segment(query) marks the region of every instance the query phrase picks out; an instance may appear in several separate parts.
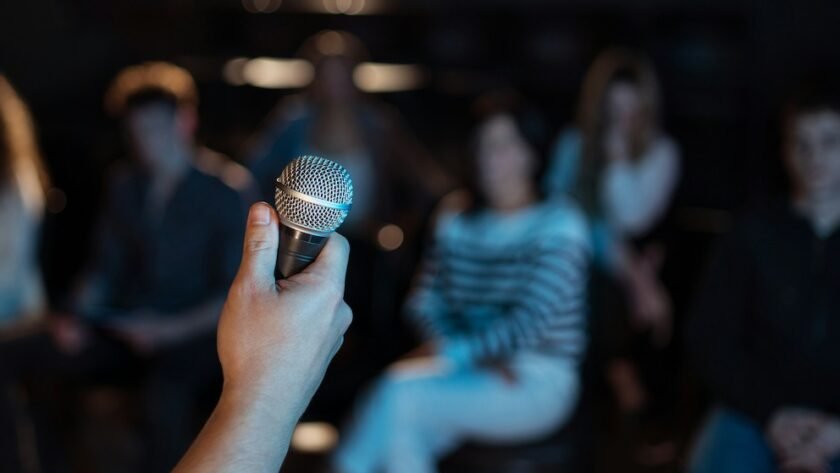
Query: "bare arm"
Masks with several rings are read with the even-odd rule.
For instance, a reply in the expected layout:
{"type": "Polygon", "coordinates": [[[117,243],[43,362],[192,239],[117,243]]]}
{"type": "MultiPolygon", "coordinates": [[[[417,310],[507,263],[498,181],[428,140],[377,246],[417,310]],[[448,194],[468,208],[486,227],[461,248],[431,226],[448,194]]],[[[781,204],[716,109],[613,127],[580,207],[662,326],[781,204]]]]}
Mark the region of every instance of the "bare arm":
{"type": "Polygon", "coordinates": [[[320,383],[330,361],[338,350],[351,319],[350,308],[343,302],[344,280],[349,250],[346,240],[339,235],[333,235],[319,258],[303,272],[286,280],[274,281],[274,269],[278,244],[278,219],[273,209],[266,204],[260,203],[252,207],[248,222],[242,263],[224,306],[218,329],[218,348],[225,381],[222,395],[214,412],[188,452],[174,471],[178,473],[277,472],[285,456],[294,426],[320,383]]]}

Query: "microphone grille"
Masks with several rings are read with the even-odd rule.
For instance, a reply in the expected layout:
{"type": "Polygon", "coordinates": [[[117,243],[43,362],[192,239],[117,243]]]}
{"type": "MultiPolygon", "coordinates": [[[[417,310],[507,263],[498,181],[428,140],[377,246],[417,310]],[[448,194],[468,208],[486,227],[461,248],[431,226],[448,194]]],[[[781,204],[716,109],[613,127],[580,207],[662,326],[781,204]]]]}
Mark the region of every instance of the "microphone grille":
{"type": "Polygon", "coordinates": [[[353,185],[349,174],[343,166],[330,160],[315,156],[301,156],[290,162],[283,170],[276,180],[275,205],[282,223],[305,232],[324,235],[334,232],[342,224],[348,213],[353,199],[353,185]]]}

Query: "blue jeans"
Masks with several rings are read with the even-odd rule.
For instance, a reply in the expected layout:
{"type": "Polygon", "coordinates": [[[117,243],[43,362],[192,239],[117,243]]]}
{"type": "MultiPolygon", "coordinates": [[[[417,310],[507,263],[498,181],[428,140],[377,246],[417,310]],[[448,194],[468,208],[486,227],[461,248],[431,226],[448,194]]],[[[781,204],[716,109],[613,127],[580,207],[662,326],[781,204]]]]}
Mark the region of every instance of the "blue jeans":
{"type": "MultiPolygon", "coordinates": [[[[711,414],[705,424],[697,440],[688,469],[689,473],[777,473],[778,469],[774,451],[767,442],[762,428],[750,419],[735,411],[725,408],[717,408],[711,414]]],[[[831,461],[830,469],[831,473],[840,473],[840,458],[831,461]]]]}
{"type": "Polygon", "coordinates": [[[510,360],[510,367],[516,375],[516,382],[511,383],[489,370],[472,367],[453,367],[444,359],[433,357],[399,362],[393,366],[361,402],[345,432],[334,458],[335,468],[342,473],[435,473],[437,460],[467,439],[490,444],[522,442],[545,436],[567,420],[576,405],[579,388],[577,369],[573,364],[541,355],[521,353],[510,360]]]}

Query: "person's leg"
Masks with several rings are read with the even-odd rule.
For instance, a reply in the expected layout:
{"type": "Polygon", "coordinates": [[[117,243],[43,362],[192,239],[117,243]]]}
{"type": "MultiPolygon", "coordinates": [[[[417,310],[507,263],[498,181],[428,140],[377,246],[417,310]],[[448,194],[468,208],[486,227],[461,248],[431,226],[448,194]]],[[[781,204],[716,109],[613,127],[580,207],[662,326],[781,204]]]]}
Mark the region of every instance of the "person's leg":
{"type": "Polygon", "coordinates": [[[558,365],[558,361],[535,357],[521,357],[511,366],[518,377],[514,383],[508,382],[494,372],[482,369],[454,371],[436,359],[416,360],[395,365],[378,385],[361,410],[356,424],[349,431],[336,456],[336,463],[340,471],[351,473],[370,473],[380,468],[387,472],[416,473],[435,471],[436,460],[466,438],[495,442],[512,442],[525,441],[552,432],[571,414],[577,398],[578,378],[574,368],[558,365]]]}
{"type": "MultiPolygon", "coordinates": [[[[375,382],[359,399],[350,420],[342,429],[341,442],[332,459],[335,469],[341,473],[372,473],[380,470],[384,456],[386,440],[391,433],[393,423],[391,418],[393,410],[393,397],[389,396],[388,378],[384,376],[375,382]]],[[[432,361],[427,359],[429,371],[433,371],[440,368],[432,361]]]]}
{"type": "MultiPolygon", "coordinates": [[[[53,384],[65,369],[65,360],[55,348],[51,339],[46,332],[38,332],[5,340],[0,345],[0,383],[2,390],[0,401],[0,463],[5,471],[13,472],[22,471],[24,460],[20,455],[23,450],[21,442],[36,440],[37,445],[27,450],[40,452],[41,461],[38,469],[44,471],[61,471],[62,465],[66,469],[67,459],[59,445],[55,422],[51,422],[51,409],[42,411],[47,403],[41,395],[50,389],[42,389],[47,384],[53,384]],[[35,427],[34,438],[21,438],[20,434],[30,429],[23,428],[27,423],[29,427],[35,427]],[[24,395],[23,385],[33,386],[28,397],[24,395]]],[[[25,460],[26,463],[38,462],[38,458],[34,456],[25,460]]]]}
{"type": "Polygon", "coordinates": [[[688,469],[689,473],[776,473],[777,468],[771,447],[765,440],[762,430],[753,422],[741,414],[725,408],[719,408],[712,412],[702,429],[694,448],[688,469]]]}
{"type": "MultiPolygon", "coordinates": [[[[69,391],[69,386],[88,382],[103,373],[113,372],[126,365],[131,357],[130,353],[122,344],[93,333],[86,346],[77,353],[64,353],[56,347],[49,334],[44,331],[4,341],[0,346],[0,383],[7,392],[25,385],[29,388],[27,402],[34,427],[40,471],[49,472],[69,471],[68,456],[63,453],[61,433],[67,430],[64,422],[56,422],[59,406],[55,403],[66,401],[64,397],[69,391]]],[[[0,400],[0,428],[4,439],[0,461],[4,467],[3,471],[17,471],[5,465],[16,465],[19,460],[6,457],[11,454],[17,455],[17,426],[14,422],[14,409],[20,410],[21,406],[15,406],[7,396],[0,400]]],[[[60,418],[65,419],[68,415],[64,412],[60,418]]]]}
{"type": "Polygon", "coordinates": [[[170,471],[187,449],[200,428],[201,421],[207,417],[201,412],[200,401],[205,393],[218,391],[221,386],[221,370],[216,353],[215,334],[207,334],[178,344],[165,350],[154,358],[144,390],[144,402],[146,411],[148,442],[150,448],[149,465],[145,471],[162,472],[170,471]]]}

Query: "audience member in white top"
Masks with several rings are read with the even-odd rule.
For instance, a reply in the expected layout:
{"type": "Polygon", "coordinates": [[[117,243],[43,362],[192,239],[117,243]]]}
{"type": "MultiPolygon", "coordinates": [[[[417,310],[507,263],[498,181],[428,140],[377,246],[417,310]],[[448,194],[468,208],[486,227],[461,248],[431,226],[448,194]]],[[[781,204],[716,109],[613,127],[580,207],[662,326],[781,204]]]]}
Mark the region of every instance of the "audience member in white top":
{"type": "Polygon", "coordinates": [[[655,275],[663,255],[654,247],[634,247],[631,241],[649,234],[666,214],[680,176],[680,160],[678,147],[661,129],[659,121],[659,92],[654,70],[644,58],[625,50],[609,50],[598,57],[588,72],[582,90],[576,127],[565,130],[558,139],[543,183],[550,197],[573,195],[579,200],[591,219],[595,262],[601,269],[614,276],[627,291],[632,306],[631,311],[640,326],[652,329],[657,339],[665,344],[670,334],[670,305],[667,294],[655,275]]]}
{"type": "Polygon", "coordinates": [[[44,171],[36,141],[32,121],[27,108],[6,78],[0,75],[0,230],[0,312],[0,329],[6,329],[27,320],[37,318],[44,308],[44,294],[37,262],[37,237],[44,207],[45,193],[48,179],[44,171]]]}
{"type": "MultiPolygon", "coordinates": [[[[659,112],[659,87],[654,70],[647,59],[631,51],[616,49],[599,54],[588,72],[583,84],[575,126],[563,131],[556,143],[544,182],[544,188],[550,197],[575,196],[589,216],[595,267],[607,278],[595,278],[593,289],[600,302],[593,305],[593,332],[594,356],[606,364],[605,373],[622,411],[629,413],[639,412],[651,402],[651,397],[669,396],[668,392],[650,392],[643,379],[671,379],[670,372],[643,362],[650,356],[639,352],[654,353],[674,346],[671,342],[673,319],[670,296],[659,275],[666,252],[658,233],[667,214],[680,176],[679,148],[661,127],[659,112]],[[616,300],[621,292],[626,296],[626,306],[603,303],[603,299],[616,300]]],[[[655,382],[655,386],[667,386],[670,381],[655,382]]]]}

